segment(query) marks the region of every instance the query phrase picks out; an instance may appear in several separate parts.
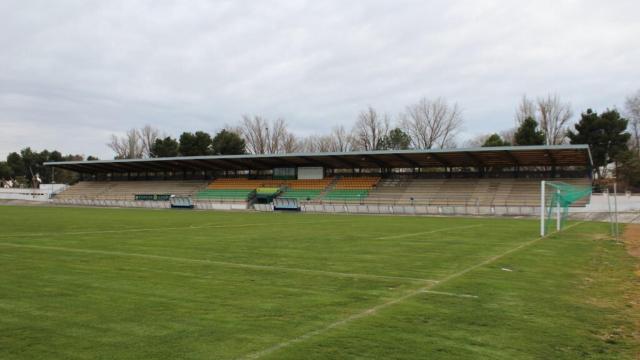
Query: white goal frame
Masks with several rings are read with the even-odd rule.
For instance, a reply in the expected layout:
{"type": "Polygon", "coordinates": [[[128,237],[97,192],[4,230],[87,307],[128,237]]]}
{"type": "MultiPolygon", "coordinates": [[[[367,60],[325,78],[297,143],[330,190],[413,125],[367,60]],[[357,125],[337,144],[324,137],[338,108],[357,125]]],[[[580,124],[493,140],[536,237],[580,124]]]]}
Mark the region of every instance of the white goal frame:
{"type": "MultiPolygon", "coordinates": [[[[543,180],[541,182],[541,189],[540,194],[541,192],[540,205],[540,236],[543,237],[546,235],[546,228],[545,224],[546,216],[546,185],[547,181],[543,180]]],[[[560,200],[558,195],[556,204],[556,231],[561,231],[561,211],[560,200]]],[[[560,191],[558,188],[557,190],[556,190],[559,196],[560,191]]],[[[549,204],[552,206],[554,204],[549,204]]]]}

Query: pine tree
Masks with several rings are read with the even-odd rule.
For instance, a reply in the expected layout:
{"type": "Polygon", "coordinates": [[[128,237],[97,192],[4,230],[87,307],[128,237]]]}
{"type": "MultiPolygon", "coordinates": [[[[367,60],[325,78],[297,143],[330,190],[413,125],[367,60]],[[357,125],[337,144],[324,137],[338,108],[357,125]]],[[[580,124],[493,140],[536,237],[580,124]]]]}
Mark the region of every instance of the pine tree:
{"type": "Polygon", "coordinates": [[[521,124],[516,131],[514,137],[516,145],[543,145],[545,142],[545,136],[542,130],[538,130],[538,124],[535,119],[531,117],[527,117],[521,124]]]}

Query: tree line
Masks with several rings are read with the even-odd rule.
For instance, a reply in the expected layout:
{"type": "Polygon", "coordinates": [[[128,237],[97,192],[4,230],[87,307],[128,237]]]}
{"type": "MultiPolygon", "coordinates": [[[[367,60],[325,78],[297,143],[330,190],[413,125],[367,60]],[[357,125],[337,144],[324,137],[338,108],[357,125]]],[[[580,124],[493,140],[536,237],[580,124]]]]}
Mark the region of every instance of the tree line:
{"type": "Polygon", "coordinates": [[[363,150],[407,149],[412,148],[425,149],[451,147],[455,146],[455,137],[462,128],[463,122],[461,112],[457,104],[451,104],[441,98],[430,100],[425,98],[414,104],[407,106],[404,113],[400,114],[394,122],[388,114],[379,111],[371,106],[359,113],[353,125],[349,128],[342,125],[332,128],[328,134],[300,137],[289,130],[286,120],[282,118],[272,120],[259,115],[243,115],[238,124],[227,126],[213,136],[205,131],[184,132],[177,138],[165,135],[160,135],[160,131],[148,125],[140,129],[132,129],[122,136],[113,135],[108,145],[118,159],[126,158],[211,155],[224,154],[261,154],[307,152],[345,152],[363,150]]]}
{"type": "MultiPolygon", "coordinates": [[[[303,152],[347,152],[351,151],[423,149],[488,146],[590,144],[596,174],[601,178],[609,176],[609,164],[614,163],[617,176],[636,186],[640,186],[640,90],[626,99],[623,114],[616,109],[607,109],[601,113],[588,109],[581,113],[577,122],[573,123],[573,112],[570,104],[551,94],[533,100],[524,95],[514,112],[514,127],[491,134],[479,135],[460,144],[457,138],[464,125],[462,113],[458,105],[441,98],[432,99],[424,98],[407,106],[395,118],[370,106],[360,112],[351,126],[338,125],[325,134],[316,134],[304,137],[298,136],[289,130],[286,120],[282,118],[271,120],[259,115],[243,115],[238,124],[225,127],[213,135],[205,131],[184,132],[176,138],[161,133],[159,129],[147,125],[139,129],[131,129],[121,136],[112,135],[107,147],[113,150],[116,159],[239,154],[266,154],[303,152]]],[[[0,162],[0,178],[26,176],[39,172],[46,180],[49,170],[40,165],[45,161],[82,160],[80,155],[63,155],[56,151],[33,152],[29,147],[18,153],[11,153],[5,162],[0,162]]]]}
{"type": "MultiPolygon", "coordinates": [[[[259,115],[244,115],[238,125],[227,126],[213,136],[203,131],[183,132],[177,140],[169,136],[159,137],[159,131],[148,126],[138,130],[132,129],[123,137],[112,136],[109,146],[116,154],[116,158],[141,157],[160,157],[235,154],[260,154],[306,152],[347,152],[351,151],[453,148],[458,146],[457,138],[464,125],[462,113],[458,105],[441,98],[431,99],[423,98],[408,106],[395,119],[371,106],[359,112],[351,128],[340,125],[332,128],[328,134],[300,137],[290,131],[284,119],[271,120],[259,115]]],[[[600,114],[590,108],[582,112],[574,124],[572,105],[553,93],[532,100],[525,95],[517,106],[514,114],[515,126],[496,133],[479,135],[460,145],[467,147],[489,146],[586,144],[590,146],[595,171],[599,178],[605,178],[610,175],[609,164],[614,163],[617,177],[633,186],[640,187],[640,90],[626,98],[623,115],[616,109],[607,109],[600,114]]]]}
{"type": "Polygon", "coordinates": [[[615,177],[634,187],[640,187],[640,90],[625,100],[624,116],[616,109],[607,109],[601,113],[588,109],[581,113],[577,123],[571,124],[572,113],[569,105],[560,101],[556,96],[550,96],[532,101],[524,97],[518,107],[515,116],[518,127],[497,133],[477,137],[466,143],[471,146],[547,145],[572,144],[588,144],[590,148],[595,173],[600,180],[609,177],[611,169],[615,171],[615,177]]]}
{"type": "MultiPolygon", "coordinates": [[[[29,185],[37,173],[44,182],[51,182],[53,179],[53,169],[42,164],[46,162],[67,161],[80,161],[85,160],[84,155],[76,155],[72,154],[64,155],[60,152],[56,150],[51,151],[45,150],[39,152],[27,147],[18,152],[12,152],[6,157],[6,161],[0,161],[0,180],[7,180],[12,179],[17,180],[24,185],[29,185]]],[[[77,174],[66,170],[59,169],[55,171],[55,180],[59,183],[68,183],[73,182],[77,179],[77,174]]],[[[89,156],[86,160],[97,160],[97,157],[89,156]]]]}

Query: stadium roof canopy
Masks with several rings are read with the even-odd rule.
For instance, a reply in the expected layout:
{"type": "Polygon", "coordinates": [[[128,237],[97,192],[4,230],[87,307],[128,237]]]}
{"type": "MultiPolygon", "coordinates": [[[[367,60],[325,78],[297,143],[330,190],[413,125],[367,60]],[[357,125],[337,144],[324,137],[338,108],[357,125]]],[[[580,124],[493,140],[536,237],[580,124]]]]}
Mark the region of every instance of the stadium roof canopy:
{"type": "Polygon", "coordinates": [[[318,166],[337,169],[366,168],[427,168],[450,167],[509,167],[532,166],[583,166],[588,167],[592,165],[591,154],[587,145],[554,145],[548,146],[481,147],[477,148],[418,150],[396,150],[313,153],[298,153],[276,154],[203,156],[136,159],[83,161],[48,162],[43,165],[84,173],[149,172],[180,171],[230,170],[263,170],[284,167],[304,167],[318,166]]]}

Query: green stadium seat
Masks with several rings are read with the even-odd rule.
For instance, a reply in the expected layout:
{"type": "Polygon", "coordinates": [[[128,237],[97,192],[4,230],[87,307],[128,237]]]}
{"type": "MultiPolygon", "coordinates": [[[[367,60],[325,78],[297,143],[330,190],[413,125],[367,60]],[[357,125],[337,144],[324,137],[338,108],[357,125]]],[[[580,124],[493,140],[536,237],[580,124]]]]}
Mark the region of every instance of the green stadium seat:
{"type": "Polygon", "coordinates": [[[352,190],[341,189],[337,190],[333,190],[327,193],[324,198],[325,200],[336,201],[347,201],[351,202],[358,201],[365,199],[368,195],[369,191],[367,190],[352,190]]]}
{"type": "Polygon", "coordinates": [[[313,200],[317,198],[320,194],[322,190],[312,190],[296,189],[294,190],[288,190],[283,193],[279,198],[287,198],[301,200],[306,200],[308,199],[313,200]]]}

